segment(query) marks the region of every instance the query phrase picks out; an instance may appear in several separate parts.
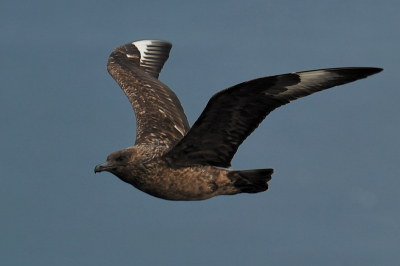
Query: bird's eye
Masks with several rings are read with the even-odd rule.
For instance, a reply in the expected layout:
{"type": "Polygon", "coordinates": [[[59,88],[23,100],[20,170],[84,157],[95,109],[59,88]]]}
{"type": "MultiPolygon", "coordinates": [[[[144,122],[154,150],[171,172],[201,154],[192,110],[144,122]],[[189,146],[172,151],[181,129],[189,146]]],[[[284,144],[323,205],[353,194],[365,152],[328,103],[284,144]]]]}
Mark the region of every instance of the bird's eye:
{"type": "Polygon", "coordinates": [[[120,162],[124,160],[125,158],[125,156],[118,156],[115,160],[120,162]]]}

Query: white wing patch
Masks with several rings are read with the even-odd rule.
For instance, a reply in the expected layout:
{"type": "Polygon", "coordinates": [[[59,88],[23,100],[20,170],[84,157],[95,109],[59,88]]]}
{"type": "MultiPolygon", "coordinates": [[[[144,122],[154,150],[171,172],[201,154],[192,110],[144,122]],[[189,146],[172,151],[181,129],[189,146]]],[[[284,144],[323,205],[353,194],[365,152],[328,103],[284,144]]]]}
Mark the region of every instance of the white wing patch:
{"type": "Polygon", "coordinates": [[[144,56],[148,53],[148,46],[152,44],[154,42],[151,40],[140,40],[142,41],[138,41],[131,43],[134,45],[135,45],[141,54],[141,57],[140,62],[143,63],[144,56]]]}
{"type": "Polygon", "coordinates": [[[141,55],[137,55],[140,59],[140,68],[152,76],[158,79],[158,77],[163,67],[169,56],[169,53],[173,45],[170,43],[158,40],[141,40],[130,43],[136,47],[140,54],[141,55]]]}
{"type": "Polygon", "coordinates": [[[323,70],[318,70],[316,71],[311,71],[296,73],[292,73],[299,75],[301,82],[298,84],[291,86],[286,87],[290,90],[293,87],[304,87],[313,86],[324,83],[325,82],[341,76],[336,73],[331,71],[323,70]]]}
{"type": "MultiPolygon", "coordinates": [[[[293,100],[299,97],[304,97],[303,93],[313,88],[314,88],[326,83],[327,82],[334,80],[341,77],[340,75],[332,71],[326,70],[315,70],[317,71],[296,72],[291,74],[298,75],[300,79],[299,83],[294,85],[285,87],[287,90],[283,91],[279,93],[269,93],[266,91],[266,95],[270,95],[276,98],[285,98],[289,96],[289,95],[293,95],[294,97],[293,99],[289,97],[288,99],[293,100]]],[[[277,85],[279,88],[279,80],[277,85]]]]}

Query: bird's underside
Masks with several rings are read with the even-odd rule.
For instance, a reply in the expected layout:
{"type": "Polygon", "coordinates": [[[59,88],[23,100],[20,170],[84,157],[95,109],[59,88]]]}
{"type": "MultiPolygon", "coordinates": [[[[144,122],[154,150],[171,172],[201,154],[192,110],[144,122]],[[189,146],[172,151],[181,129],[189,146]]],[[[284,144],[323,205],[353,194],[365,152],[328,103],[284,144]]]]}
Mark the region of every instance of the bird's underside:
{"type": "Polygon", "coordinates": [[[108,71],[120,86],[128,98],[135,112],[137,125],[136,145],[109,155],[106,162],[96,166],[95,172],[107,171],[112,173],[122,180],[151,195],[168,200],[203,200],[219,195],[231,195],[241,193],[257,193],[267,190],[273,169],[244,170],[240,171],[229,170],[232,158],[241,144],[273,110],[294,100],[329,88],[362,79],[382,71],[380,68],[362,67],[332,68],[263,77],[241,83],[219,92],[212,96],[203,112],[191,128],[179,100],[173,91],[157,79],[173,45],[167,42],[152,40],[142,40],[117,47],[110,55],[107,66],[108,71]]]}

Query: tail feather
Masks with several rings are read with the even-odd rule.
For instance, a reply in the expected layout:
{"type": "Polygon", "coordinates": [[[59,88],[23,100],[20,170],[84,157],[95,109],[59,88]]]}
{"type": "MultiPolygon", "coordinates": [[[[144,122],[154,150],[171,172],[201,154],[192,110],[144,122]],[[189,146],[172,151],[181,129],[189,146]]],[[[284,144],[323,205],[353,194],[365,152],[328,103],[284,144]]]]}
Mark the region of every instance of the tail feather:
{"type": "Polygon", "coordinates": [[[228,178],[232,181],[234,186],[239,189],[239,193],[257,193],[262,192],[268,190],[268,184],[267,182],[271,180],[271,176],[275,170],[271,169],[255,169],[253,170],[231,171],[228,174],[228,178]]]}

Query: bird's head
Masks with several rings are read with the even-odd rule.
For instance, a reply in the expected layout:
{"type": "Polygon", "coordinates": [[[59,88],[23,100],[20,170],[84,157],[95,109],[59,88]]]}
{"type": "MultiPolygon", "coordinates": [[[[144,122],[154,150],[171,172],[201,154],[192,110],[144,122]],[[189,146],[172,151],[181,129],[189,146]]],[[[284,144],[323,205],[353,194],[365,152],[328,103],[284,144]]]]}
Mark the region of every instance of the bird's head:
{"type": "Polygon", "coordinates": [[[120,177],[125,174],[124,173],[129,171],[129,166],[133,164],[137,153],[135,149],[130,148],[122,150],[118,151],[117,151],[110,154],[107,158],[106,162],[100,164],[95,167],[94,171],[95,173],[100,172],[107,171],[119,177],[120,177]]]}

